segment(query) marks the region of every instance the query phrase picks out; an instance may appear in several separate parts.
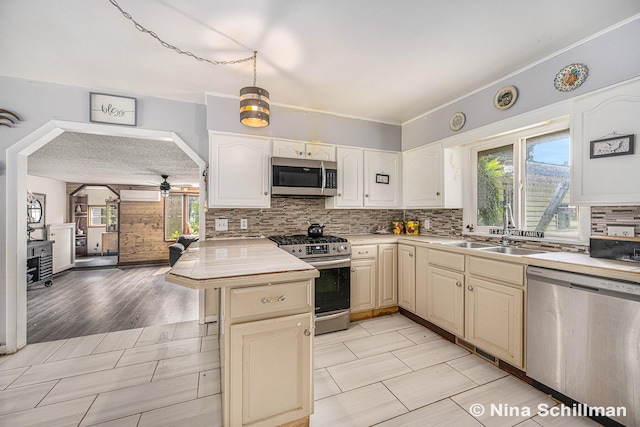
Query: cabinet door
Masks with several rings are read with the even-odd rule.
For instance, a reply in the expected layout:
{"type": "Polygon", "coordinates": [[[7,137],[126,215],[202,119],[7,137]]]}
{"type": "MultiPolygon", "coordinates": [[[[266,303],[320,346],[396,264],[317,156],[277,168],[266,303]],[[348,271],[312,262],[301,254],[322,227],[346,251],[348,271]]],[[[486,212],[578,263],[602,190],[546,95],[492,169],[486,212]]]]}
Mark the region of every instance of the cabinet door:
{"type": "Polygon", "coordinates": [[[401,204],[401,191],[402,187],[401,166],[401,158],[400,153],[364,150],[364,206],[371,207],[399,207],[401,204]]]}
{"type": "Polygon", "coordinates": [[[466,339],[481,349],[519,368],[523,368],[523,290],[490,282],[471,277],[468,281],[465,293],[466,315],[466,339]]]}
{"type": "Polygon", "coordinates": [[[311,159],[323,160],[328,161],[336,161],[336,147],[332,145],[328,145],[314,144],[306,143],[306,158],[311,159]]]}
{"type": "Polygon", "coordinates": [[[272,143],[273,145],[272,150],[273,156],[277,157],[298,158],[305,158],[305,142],[289,141],[277,140],[273,140],[272,143]]]}
{"type": "Polygon", "coordinates": [[[269,141],[258,139],[213,135],[212,134],[210,148],[209,190],[211,207],[270,207],[269,168],[269,141]]]}
{"type": "Polygon", "coordinates": [[[398,302],[397,291],[397,244],[382,244],[378,246],[378,270],[377,303],[376,308],[396,306],[398,302]]]}
{"type": "Polygon", "coordinates": [[[443,193],[443,180],[442,147],[440,143],[433,145],[403,153],[403,171],[404,177],[403,194],[403,200],[406,207],[418,208],[431,207],[442,207],[444,198],[443,193]]]}
{"type": "Polygon", "coordinates": [[[53,249],[53,274],[72,268],[74,266],[75,258],[75,249],[74,245],[75,239],[75,223],[65,223],[63,224],[52,224],[47,227],[48,236],[48,240],[54,241],[52,251],[53,249]]]}
{"type": "Polygon", "coordinates": [[[230,395],[229,426],[249,425],[256,426],[270,426],[283,424],[310,415],[312,406],[312,356],[313,344],[312,313],[307,313],[266,320],[239,324],[230,326],[230,357],[228,363],[232,381],[228,391],[230,395]]]}
{"type": "Polygon", "coordinates": [[[427,292],[427,316],[426,320],[460,337],[464,337],[464,274],[445,270],[434,267],[428,267],[427,292]]]}
{"type": "Polygon", "coordinates": [[[376,282],[376,259],[359,259],[351,261],[351,294],[350,298],[351,302],[350,306],[352,312],[371,310],[375,308],[376,282]]]}
{"type": "Polygon", "coordinates": [[[415,274],[415,313],[423,319],[427,319],[427,304],[428,300],[427,291],[427,286],[428,278],[427,274],[428,262],[428,256],[433,251],[423,247],[418,246],[416,248],[415,259],[416,257],[415,274]]]}
{"type": "Polygon", "coordinates": [[[415,313],[415,248],[409,245],[399,244],[398,247],[398,302],[399,306],[415,313]]]}
{"type": "Polygon", "coordinates": [[[335,207],[361,207],[363,203],[363,150],[358,148],[351,148],[337,147],[338,178],[338,183],[337,196],[333,198],[335,207]]]}

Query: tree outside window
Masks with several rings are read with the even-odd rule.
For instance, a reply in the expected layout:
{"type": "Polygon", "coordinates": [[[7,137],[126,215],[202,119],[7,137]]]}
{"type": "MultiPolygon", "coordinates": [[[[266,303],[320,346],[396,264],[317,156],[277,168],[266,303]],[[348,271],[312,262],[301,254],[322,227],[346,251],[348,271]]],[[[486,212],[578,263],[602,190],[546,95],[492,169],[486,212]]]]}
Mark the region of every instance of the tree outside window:
{"type": "Polygon", "coordinates": [[[165,240],[175,240],[182,234],[192,235],[199,234],[199,196],[180,193],[171,193],[165,200],[165,213],[164,217],[165,223],[165,240]]]}

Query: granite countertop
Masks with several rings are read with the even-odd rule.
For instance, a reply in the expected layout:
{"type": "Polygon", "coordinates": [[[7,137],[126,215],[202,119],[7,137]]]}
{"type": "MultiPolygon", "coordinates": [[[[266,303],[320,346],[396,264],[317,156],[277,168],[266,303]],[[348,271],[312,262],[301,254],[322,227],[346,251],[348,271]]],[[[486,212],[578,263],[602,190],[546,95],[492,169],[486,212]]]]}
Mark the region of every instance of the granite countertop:
{"type": "Polygon", "coordinates": [[[196,289],[211,289],[229,286],[245,286],[263,284],[273,281],[306,280],[320,275],[315,268],[282,250],[270,240],[263,238],[216,239],[192,243],[187,250],[180,258],[166,276],[167,281],[196,289]]]}
{"type": "Polygon", "coordinates": [[[429,245],[433,244],[434,248],[443,249],[449,251],[495,259],[566,271],[640,283],[640,264],[599,258],[593,258],[584,253],[555,251],[532,255],[512,255],[481,251],[474,249],[459,248],[454,246],[445,246],[441,243],[465,241],[465,238],[450,238],[425,234],[419,235],[402,235],[388,234],[384,235],[372,234],[355,234],[353,235],[342,235],[353,245],[396,243],[420,243],[429,245]]]}

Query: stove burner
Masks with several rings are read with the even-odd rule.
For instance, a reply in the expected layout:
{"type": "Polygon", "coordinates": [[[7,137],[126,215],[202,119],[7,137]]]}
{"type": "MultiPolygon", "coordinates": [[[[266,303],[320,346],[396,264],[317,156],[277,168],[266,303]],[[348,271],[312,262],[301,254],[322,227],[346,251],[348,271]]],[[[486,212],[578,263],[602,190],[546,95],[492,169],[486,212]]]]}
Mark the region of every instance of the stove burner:
{"type": "Polygon", "coordinates": [[[319,237],[310,237],[306,235],[291,235],[289,236],[270,236],[269,239],[275,242],[280,246],[287,245],[319,244],[334,243],[338,243],[347,242],[347,239],[335,236],[330,236],[330,235],[319,237]]]}

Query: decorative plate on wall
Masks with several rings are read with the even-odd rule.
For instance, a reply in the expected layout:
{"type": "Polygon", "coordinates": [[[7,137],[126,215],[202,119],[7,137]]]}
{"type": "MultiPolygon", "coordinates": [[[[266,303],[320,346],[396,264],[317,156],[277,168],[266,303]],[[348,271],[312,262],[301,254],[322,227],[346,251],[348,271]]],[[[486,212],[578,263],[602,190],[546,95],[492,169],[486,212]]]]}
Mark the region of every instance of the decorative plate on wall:
{"type": "Polygon", "coordinates": [[[515,104],[518,94],[517,89],[513,86],[505,86],[498,91],[495,96],[493,102],[495,107],[500,110],[505,110],[509,108],[515,104]]]}
{"type": "Polygon", "coordinates": [[[466,119],[465,115],[461,112],[457,112],[451,117],[450,122],[450,129],[454,131],[458,131],[459,130],[464,126],[466,119]]]}
{"type": "Polygon", "coordinates": [[[587,67],[583,64],[571,64],[561,69],[557,74],[554,80],[554,85],[557,90],[564,92],[572,91],[581,85],[586,80],[588,73],[587,67]]]}

